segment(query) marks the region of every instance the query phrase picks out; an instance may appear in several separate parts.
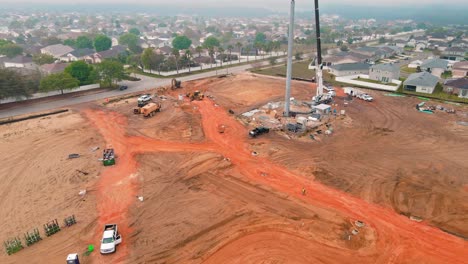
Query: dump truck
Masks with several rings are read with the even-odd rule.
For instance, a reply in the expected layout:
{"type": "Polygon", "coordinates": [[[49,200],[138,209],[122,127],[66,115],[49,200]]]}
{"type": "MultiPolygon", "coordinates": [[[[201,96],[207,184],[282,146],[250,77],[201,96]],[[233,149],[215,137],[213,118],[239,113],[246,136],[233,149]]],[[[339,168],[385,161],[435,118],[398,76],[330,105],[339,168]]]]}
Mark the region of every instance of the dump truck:
{"type": "Polygon", "coordinates": [[[192,93],[190,93],[190,92],[185,95],[189,98],[190,98],[191,101],[197,100],[200,101],[204,99],[204,95],[201,91],[197,90],[192,93]]]}
{"type": "Polygon", "coordinates": [[[161,111],[161,104],[159,103],[148,103],[148,104],[142,107],[134,108],[134,114],[143,114],[144,117],[149,117],[154,116],[155,113],[161,111]]]}
{"type": "Polygon", "coordinates": [[[112,253],[116,251],[116,246],[122,242],[122,238],[120,234],[118,232],[117,224],[105,224],[103,234],[101,242],[100,251],[101,254],[108,254],[112,253]]]}

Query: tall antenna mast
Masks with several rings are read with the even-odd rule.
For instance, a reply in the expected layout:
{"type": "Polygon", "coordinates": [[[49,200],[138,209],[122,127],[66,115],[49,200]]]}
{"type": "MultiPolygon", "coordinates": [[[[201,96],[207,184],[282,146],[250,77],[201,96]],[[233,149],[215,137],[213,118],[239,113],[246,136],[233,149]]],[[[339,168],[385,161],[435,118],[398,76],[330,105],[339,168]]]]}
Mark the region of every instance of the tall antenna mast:
{"type": "Polygon", "coordinates": [[[284,116],[288,117],[290,113],[290,104],[291,90],[292,68],[292,54],[293,50],[294,34],[294,30],[295,0],[291,0],[290,13],[289,33],[288,36],[288,49],[287,68],[286,89],[285,99],[285,103],[284,116]]]}
{"type": "Polygon", "coordinates": [[[315,0],[315,18],[316,28],[317,48],[316,69],[317,90],[317,96],[322,95],[323,93],[323,78],[322,69],[323,65],[322,64],[321,43],[320,28],[319,7],[318,0],[315,0]]]}

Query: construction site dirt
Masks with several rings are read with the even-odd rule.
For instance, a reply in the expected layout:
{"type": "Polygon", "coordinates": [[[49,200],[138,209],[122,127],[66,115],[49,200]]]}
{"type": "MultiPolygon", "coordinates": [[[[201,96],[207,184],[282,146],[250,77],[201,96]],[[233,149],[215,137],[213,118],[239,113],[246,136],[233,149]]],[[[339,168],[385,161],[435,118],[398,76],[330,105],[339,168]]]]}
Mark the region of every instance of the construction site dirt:
{"type": "MultiPolygon", "coordinates": [[[[337,89],[336,108],[346,110],[346,120],[333,122],[334,133],[320,139],[285,137],[285,132],[273,131],[255,138],[248,138],[249,127],[239,120],[241,114],[284,97],[284,79],[241,74],[220,79],[213,78],[183,84],[183,88],[158,94],[163,109],[150,118],[132,114],[137,97],[105,104],[101,101],[75,107],[67,113],[0,126],[1,148],[0,157],[4,163],[0,168],[0,207],[0,240],[18,236],[51,220],[75,214],[78,223],[12,255],[0,254],[0,263],[64,263],[68,253],[79,253],[82,263],[466,263],[468,252],[468,128],[456,123],[468,120],[468,106],[456,106],[456,115],[440,112],[430,115],[416,111],[417,98],[385,96],[383,92],[370,92],[375,101],[352,100],[345,108],[342,91],[337,89]],[[98,250],[84,255],[90,243],[99,248],[103,225],[116,222],[124,240],[113,255],[100,255],[98,250]],[[102,149],[112,147],[116,154],[116,165],[105,168],[99,160],[102,149]],[[207,97],[201,101],[179,100],[178,95],[201,90],[207,97]],[[69,153],[80,153],[79,159],[67,159],[69,153]],[[223,134],[219,132],[220,124],[224,126],[223,134]],[[86,195],[79,195],[80,190],[86,190],[86,195]]],[[[292,94],[297,100],[309,100],[316,93],[313,84],[293,81],[292,94]]]]}

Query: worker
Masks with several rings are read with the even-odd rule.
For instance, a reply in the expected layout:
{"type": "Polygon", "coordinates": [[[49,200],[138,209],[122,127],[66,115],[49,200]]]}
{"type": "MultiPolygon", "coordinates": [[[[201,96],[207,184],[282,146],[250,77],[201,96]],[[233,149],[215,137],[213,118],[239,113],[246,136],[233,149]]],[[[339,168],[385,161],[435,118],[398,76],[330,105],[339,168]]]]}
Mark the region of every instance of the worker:
{"type": "Polygon", "coordinates": [[[306,190],[303,186],[301,193],[302,191],[302,195],[306,195],[306,190]]]}

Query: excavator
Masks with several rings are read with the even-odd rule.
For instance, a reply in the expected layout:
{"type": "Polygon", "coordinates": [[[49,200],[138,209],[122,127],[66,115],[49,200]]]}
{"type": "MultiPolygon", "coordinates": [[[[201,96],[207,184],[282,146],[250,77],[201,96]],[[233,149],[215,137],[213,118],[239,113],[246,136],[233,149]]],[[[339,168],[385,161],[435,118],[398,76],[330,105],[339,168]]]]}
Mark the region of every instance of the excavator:
{"type": "Polygon", "coordinates": [[[204,99],[204,95],[201,91],[197,90],[196,91],[187,93],[186,96],[191,99],[189,100],[192,101],[196,100],[200,101],[204,99]]]}
{"type": "Polygon", "coordinates": [[[182,88],[181,84],[182,82],[177,80],[174,78],[173,80],[172,78],[171,85],[171,89],[173,90],[177,89],[182,88]]]}

